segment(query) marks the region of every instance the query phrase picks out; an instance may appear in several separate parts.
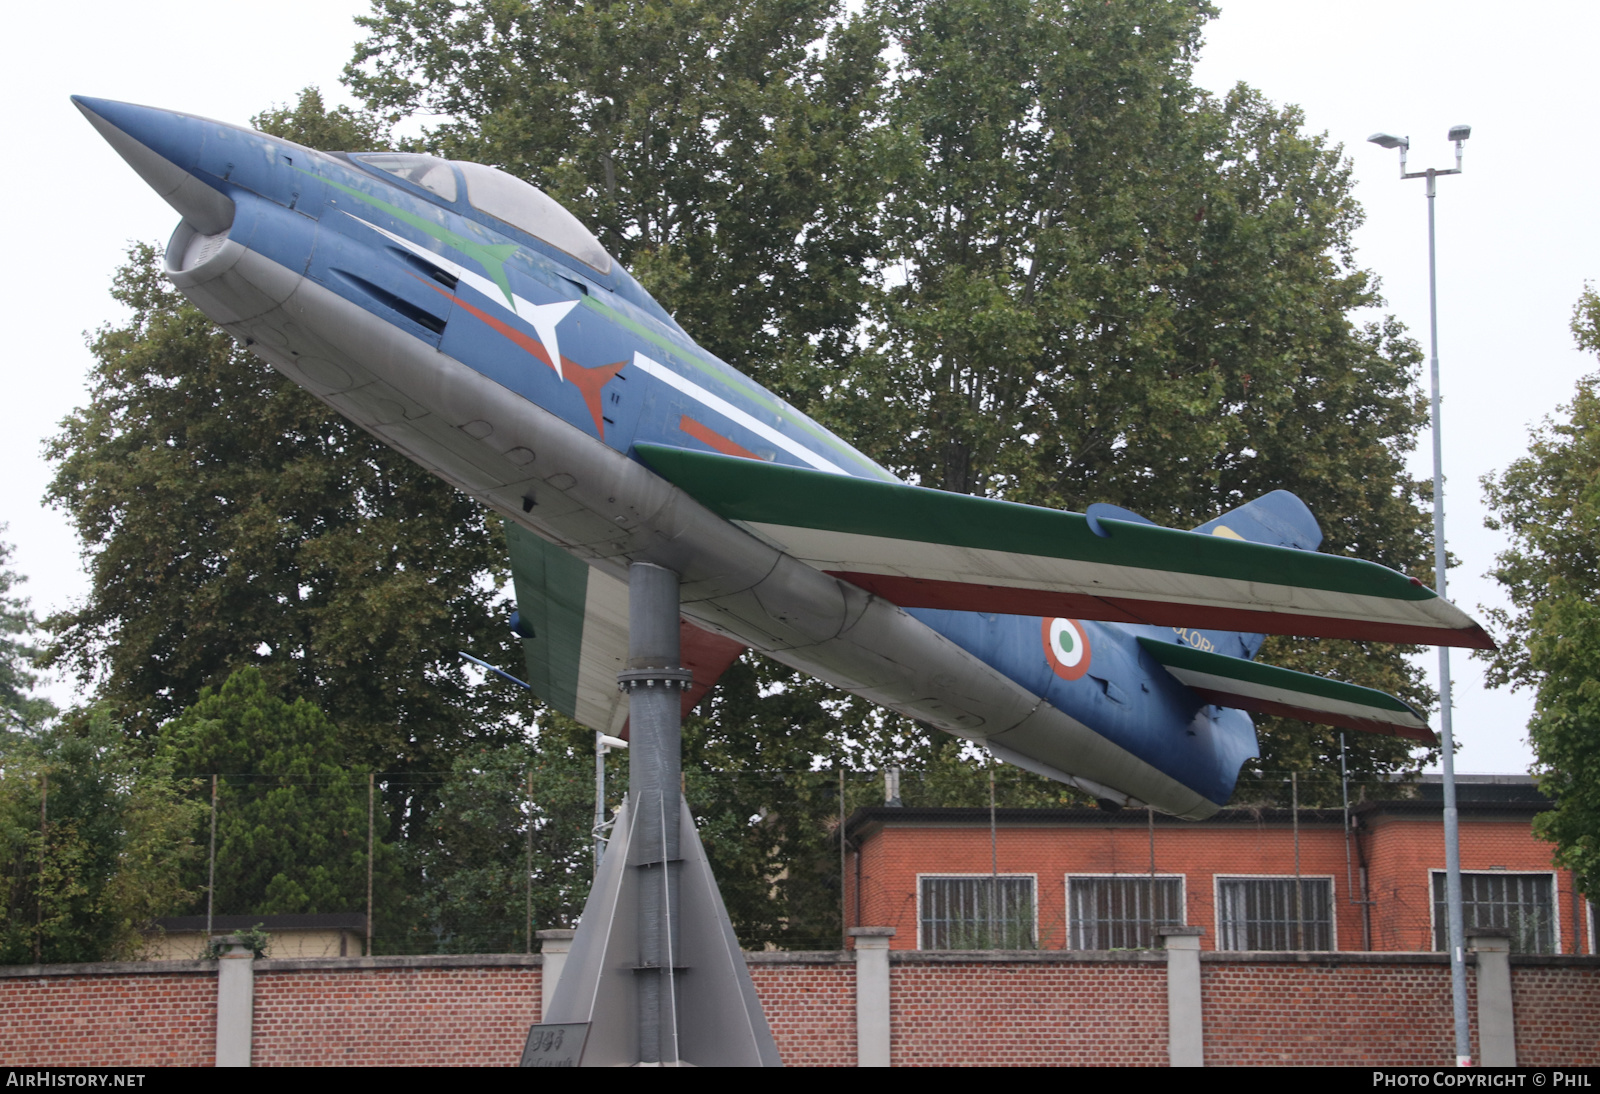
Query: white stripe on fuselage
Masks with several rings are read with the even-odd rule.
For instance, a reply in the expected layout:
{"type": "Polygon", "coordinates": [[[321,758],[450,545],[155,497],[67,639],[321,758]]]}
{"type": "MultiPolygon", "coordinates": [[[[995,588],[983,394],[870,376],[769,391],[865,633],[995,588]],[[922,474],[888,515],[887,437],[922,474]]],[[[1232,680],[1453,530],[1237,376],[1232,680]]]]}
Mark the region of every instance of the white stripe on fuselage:
{"type": "MultiPolygon", "coordinates": [[[[531,324],[550,356],[552,365],[560,378],[564,381],[557,331],[558,324],[577,305],[578,301],[564,301],[543,305],[536,305],[513,293],[511,311],[531,324]]],[[[498,302],[506,296],[503,289],[484,276],[350,213],[345,214],[427,261],[444,269],[502,307],[498,302]]]]}
{"type": "Polygon", "coordinates": [[[804,461],[814,468],[838,474],[848,474],[843,468],[816,454],[780,432],[724,399],[708,391],[664,365],[636,351],[633,362],[636,367],[695,399],[703,405],[804,461]]]}

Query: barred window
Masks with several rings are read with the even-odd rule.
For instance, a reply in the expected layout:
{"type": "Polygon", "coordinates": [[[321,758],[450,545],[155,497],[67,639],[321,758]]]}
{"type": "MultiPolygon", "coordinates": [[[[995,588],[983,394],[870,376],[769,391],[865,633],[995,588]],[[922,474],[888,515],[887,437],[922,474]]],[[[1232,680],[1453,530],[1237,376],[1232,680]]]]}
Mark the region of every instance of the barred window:
{"type": "Polygon", "coordinates": [[[998,949],[1031,949],[1037,946],[1035,931],[1035,880],[1031,877],[999,876],[923,876],[921,882],[920,948],[928,950],[998,949]]]}
{"type": "Polygon", "coordinates": [[[1120,876],[1116,877],[1072,876],[1067,879],[1071,949],[1155,948],[1158,944],[1157,930],[1162,927],[1184,925],[1183,877],[1120,876]]]}
{"type": "MultiPolygon", "coordinates": [[[[1553,953],[1556,949],[1556,925],[1553,877],[1548,874],[1485,873],[1462,873],[1463,922],[1466,929],[1481,928],[1505,929],[1511,937],[1511,951],[1521,953],[1553,953]]],[[[1436,870],[1432,876],[1434,912],[1434,949],[1448,949],[1448,913],[1446,905],[1446,873],[1436,870]]]]}
{"type": "Polygon", "coordinates": [[[1331,950],[1333,946],[1333,887],[1331,878],[1302,878],[1298,882],[1292,878],[1217,878],[1217,924],[1219,949],[1265,951],[1331,950]]]}

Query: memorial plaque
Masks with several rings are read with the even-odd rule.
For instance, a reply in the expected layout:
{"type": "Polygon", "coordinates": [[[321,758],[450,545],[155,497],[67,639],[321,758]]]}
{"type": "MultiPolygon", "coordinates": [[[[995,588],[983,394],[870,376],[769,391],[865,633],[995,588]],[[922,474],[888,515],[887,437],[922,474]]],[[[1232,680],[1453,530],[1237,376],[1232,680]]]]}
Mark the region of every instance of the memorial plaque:
{"type": "Polygon", "coordinates": [[[577,1067],[580,1063],[589,1028],[588,1023],[536,1025],[531,1025],[519,1067],[577,1067]]]}

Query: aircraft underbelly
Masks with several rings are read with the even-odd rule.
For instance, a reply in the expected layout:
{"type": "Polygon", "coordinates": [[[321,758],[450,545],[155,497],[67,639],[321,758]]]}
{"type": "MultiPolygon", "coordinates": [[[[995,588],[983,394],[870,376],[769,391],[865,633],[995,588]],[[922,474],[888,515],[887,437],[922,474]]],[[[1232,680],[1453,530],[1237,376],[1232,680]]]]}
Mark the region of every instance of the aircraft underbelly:
{"type": "Polygon", "coordinates": [[[1055,707],[893,604],[803,564],[713,513],[639,463],[486,376],[318,283],[229,240],[197,249],[179,226],[168,271],[174,282],[212,317],[283,374],[397,450],[505,516],[622,579],[632,561],[653,561],[682,575],[682,612],[696,624],[742,641],[784,663],[919,721],[973,741],[991,741],[1057,775],[1067,775],[1095,793],[1119,786],[1126,801],[1201,820],[1218,806],[1055,707]]]}

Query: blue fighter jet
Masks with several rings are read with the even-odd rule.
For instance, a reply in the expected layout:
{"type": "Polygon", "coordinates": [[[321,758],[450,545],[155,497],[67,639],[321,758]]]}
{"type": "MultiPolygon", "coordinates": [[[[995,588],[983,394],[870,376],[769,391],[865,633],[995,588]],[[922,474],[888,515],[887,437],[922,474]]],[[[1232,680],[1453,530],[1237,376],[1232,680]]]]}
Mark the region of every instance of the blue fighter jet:
{"type": "Polygon", "coordinates": [[[627,573],[631,562],[650,561],[681,575],[683,662],[694,674],[687,710],[746,647],[1104,800],[1203,820],[1230,799],[1241,765],[1258,751],[1250,710],[1432,743],[1424,716],[1383,693],[1252,662],[1265,633],[1493,648],[1476,622],[1418,582],[1373,563],[1316,553],[1322,537],[1313,515],[1292,495],[1276,491],[1190,531],[1161,528],[1128,511],[1102,505],[1074,514],[910,486],[703,349],[621,268],[579,220],[540,190],[490,166],[394,152],[325,153],[202,117],[99,99],[74,99],[92,126],[183,217],[166,250],[166,273],[207,316],[301,387],[506,519],[529,679],[546,704],[603,733],[624,732],[628,705],[615,684],[628,655],[627,573]]]}

